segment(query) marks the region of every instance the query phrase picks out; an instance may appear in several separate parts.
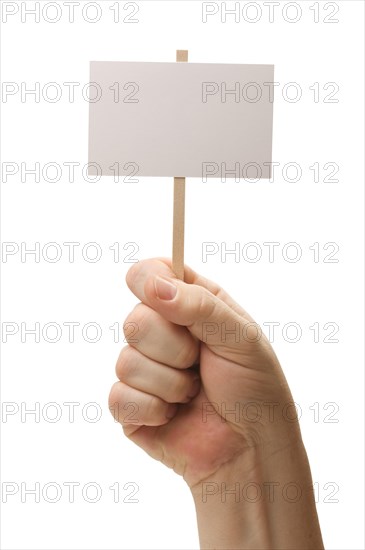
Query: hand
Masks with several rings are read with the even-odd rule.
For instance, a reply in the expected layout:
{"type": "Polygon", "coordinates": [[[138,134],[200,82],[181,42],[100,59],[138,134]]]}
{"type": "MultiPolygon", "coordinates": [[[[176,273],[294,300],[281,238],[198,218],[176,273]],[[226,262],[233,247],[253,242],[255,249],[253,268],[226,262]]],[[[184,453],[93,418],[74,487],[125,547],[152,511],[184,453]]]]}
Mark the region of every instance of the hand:
{"type": "Polygon", "coordinates": [[[259,327],[248,314],[219,286],[185,267],[185,282],[176,279],[169,260],[160,258],[139,262],[129,270],[126,278],[129,288],[141,302],[128,316],[124,326],[138,329],[129,345],[122,349],[115,369],[119,380],[112,388],[109,399],[110,408],[121,423],[126,435],[153,457],[182,475],[191,488],[210,478],[222,468],[233,467],[237,459],[256,446],[268,446],[271,453],[301,437],[296,421],[287,422],[283,421],[282,408],[288,411],[292,398],[275,353],[259,327]],[[130,404],[135,404],[135,414],[130,414],[130,404]]]}

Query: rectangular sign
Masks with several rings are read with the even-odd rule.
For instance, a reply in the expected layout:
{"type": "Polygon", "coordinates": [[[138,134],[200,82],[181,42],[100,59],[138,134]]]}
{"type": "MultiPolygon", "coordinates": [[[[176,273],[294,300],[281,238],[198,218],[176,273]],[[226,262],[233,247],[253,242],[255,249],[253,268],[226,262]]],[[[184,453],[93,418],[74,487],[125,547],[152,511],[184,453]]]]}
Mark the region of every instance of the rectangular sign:
{"type": "Polygon", "coordinates": [[[90,65],[89,110],[89,175],[170,177],[227,178],[270,178],[272,155],[273,99],[274,66],[238,64],[92,61],[90,65]]]}

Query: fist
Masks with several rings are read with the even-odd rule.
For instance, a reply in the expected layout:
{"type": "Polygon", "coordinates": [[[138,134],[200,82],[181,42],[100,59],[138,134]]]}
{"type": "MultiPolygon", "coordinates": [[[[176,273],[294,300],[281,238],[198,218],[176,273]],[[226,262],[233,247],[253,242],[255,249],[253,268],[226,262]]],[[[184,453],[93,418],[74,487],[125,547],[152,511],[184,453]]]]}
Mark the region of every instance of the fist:
{"type": "Polygon", "coordinates": [[[184,282],[175,278],[169,259],[160,258],[138,262],[128,271],[126,279],[129,288],[140,301],[124,322],[125,335],[129,344],[121,350],[116,366],[117,381],[112,387],[109,398],[109,406],[113,414],[122,425],[125,435],[151,455],[182,475],[191,488],[257,445],[282,442],[299,433],[295,423],[276,423],[274,429],[270,417],[272,410],[267,404],[286,405],[293,400],[275,353],[256,322],[219,286],[185,267],[184,282]],[[249,409],[256,418],[249,417],[249,409]]]}

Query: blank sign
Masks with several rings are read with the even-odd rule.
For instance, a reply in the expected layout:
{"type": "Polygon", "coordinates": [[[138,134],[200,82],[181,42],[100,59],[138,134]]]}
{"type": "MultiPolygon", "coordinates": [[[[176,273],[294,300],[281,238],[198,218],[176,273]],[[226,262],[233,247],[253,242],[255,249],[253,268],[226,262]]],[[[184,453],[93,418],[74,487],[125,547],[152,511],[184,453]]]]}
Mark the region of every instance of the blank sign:
{"type": "Polygon", "coordinates": [[[270,178],[272,154],[273,97],[274,65],[143,62],[96,62],[90,63],[89,112],[89,174],[126,177],[157,176],[214,178],[270,178]]]}

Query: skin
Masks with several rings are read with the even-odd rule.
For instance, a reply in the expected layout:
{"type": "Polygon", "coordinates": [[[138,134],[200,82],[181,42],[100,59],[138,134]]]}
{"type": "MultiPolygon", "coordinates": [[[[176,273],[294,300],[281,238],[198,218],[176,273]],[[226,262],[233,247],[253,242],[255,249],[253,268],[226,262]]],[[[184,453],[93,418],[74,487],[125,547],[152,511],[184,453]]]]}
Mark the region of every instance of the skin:
{"type": "Polygon", "coordinates": [[[244,309],[239,305],[219,286],[185,267],[184,282],[176,279],[169,259],[157,258],[135,263],[126,276],[127,285],[140,302],[127,317],[124,326],[128,345],[121,350],[116,367],[118,381],[112,387],[109,398],[110,409],[123,427],[125,435],[150,455],[183,476],[191,491],[196,509],[201,548],[280,549],[324,549],[314,501],[310,470],[289,388],[275,353],[259,327],[244,309]],[[260,493],[247,493],[248,487],[259,489],[260,493]]]}

